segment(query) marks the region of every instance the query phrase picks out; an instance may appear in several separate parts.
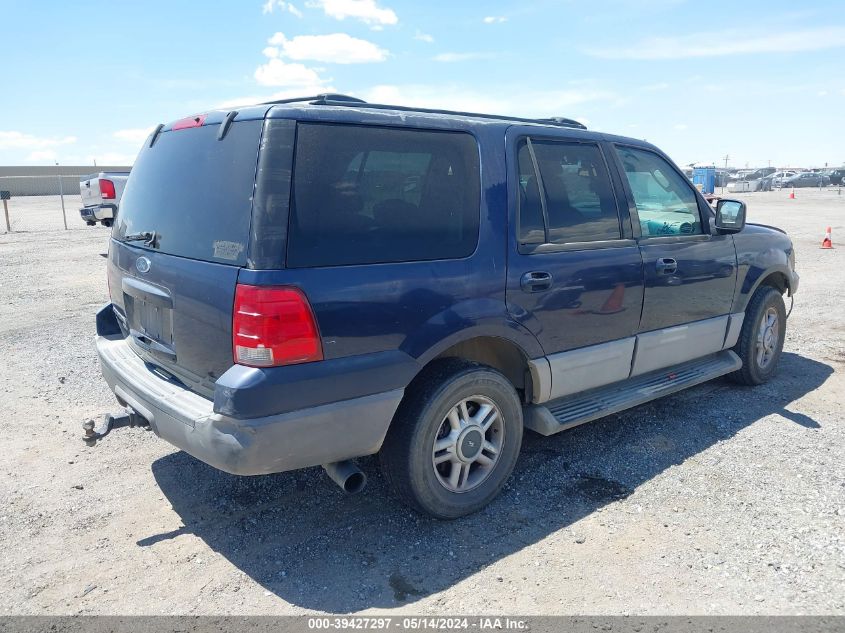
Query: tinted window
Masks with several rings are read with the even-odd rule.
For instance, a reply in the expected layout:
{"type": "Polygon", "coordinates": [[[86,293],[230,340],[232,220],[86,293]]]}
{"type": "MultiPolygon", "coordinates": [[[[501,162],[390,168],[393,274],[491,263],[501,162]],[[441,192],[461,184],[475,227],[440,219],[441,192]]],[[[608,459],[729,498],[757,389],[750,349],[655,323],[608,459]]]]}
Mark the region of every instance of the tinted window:
{"type": "Polygon", "coordinates": [[[520,175],[520,243],[538,243],[543,231],[543,203],[548,224],[545,240],[552,243],[567,243],[619,239],[621,235],[616,202],[603,157],[597,145],[532,140],[521,144],[518,151],[518,160],[520,175]],[[532,149],[541,175],[537,180],[531,157],[532,149]],[[544,194],[542,199],[537,187],[538,180],[544,194]]]}
{"type": "Polygon", "coordinates": [[[617,208],[608,174],[598,146],[586,144],[571,144],[540,141],[532,142],[545,193],[549,228],[549,241],[560,243],[617,239],[621,237],[617,208]]]}
{"type": "Polygon", "coordinates": [[[462,133],[319,124],[299,124],[297,133],[287,257],[289,267],[324,266],[466,257],[474,251],[478,236],[480,181],[477,146],[472,136],[462,133]]]}
{"type": "Polygon", "coordinates": [[[519,192],[519,239],[521,244],[536,244],[545,242],[545,227],[541,200],[539,191],[538,182],[527,142],[523,141],[518,148],[519,192]]]}
{"type": "Polygon", "coordinates": [[[246,261],[257,154],[262,121],[246,121],[232,124],[223,140],[217,140],[219,124],[161,133],[152,147],[145,146],[137,158],[121,200],[113,236],[119,239],[134,233],[155,231],[157,249],[166,253],[196,259],[244,265],[246,261]]]}
{"type": "Polygon", "coordinates": [[[673,169],[671,165],[658,155],[648,151],[622,147],[618,150],[632,193],[636,205],[643,236],[690,234],[702,234],[697,198],[688,182],[673,169]]]}

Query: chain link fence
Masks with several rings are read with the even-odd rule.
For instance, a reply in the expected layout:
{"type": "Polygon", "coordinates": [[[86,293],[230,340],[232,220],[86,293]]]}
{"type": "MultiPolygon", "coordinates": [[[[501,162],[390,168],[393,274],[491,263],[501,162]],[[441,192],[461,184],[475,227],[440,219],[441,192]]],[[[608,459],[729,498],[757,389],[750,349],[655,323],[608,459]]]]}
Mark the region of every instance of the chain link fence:
{"type": "Polygon", "coordinates": [[[90,229],[82,219],[79,212],[82,205],[79,184],[82,177],[102,171],[128,171],[129,167],[63,166],[53,167],[0,167],[0,191],[6,199],[0,218],[0,233],[90,229]]]}
{"type": "MultiPolygon", "coordinates": [[[[0,233],[17,232],[27,232],[82,229],[89,228],[79,215],[79,210],[82,206],[81,197],[78,192],[73,195],[25,196],[13,196],[4,202],[3,216],[0,220],[0,233]],[[64,202],[64,213],[62,206],[64,202]]],[[[2,183],[0,183],[0,191],[2,191],[2,183]]]]}

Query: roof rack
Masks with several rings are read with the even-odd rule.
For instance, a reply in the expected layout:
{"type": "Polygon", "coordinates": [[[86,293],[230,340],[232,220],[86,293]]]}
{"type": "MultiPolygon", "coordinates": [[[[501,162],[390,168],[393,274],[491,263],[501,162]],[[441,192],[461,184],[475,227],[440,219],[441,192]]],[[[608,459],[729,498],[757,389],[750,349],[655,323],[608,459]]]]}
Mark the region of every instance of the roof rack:
{"type": "Polygon", "coordinates": [[[368,108],[412,112],[453,115],[495,120],[501,120],[528,123],[535,123],[587,130],[586,126],[573,119],[562,117],[555,117],[535,119],[520,117],[438,109],[404,106],[384,104],[369,103],[365,101],[348,95],[330,93],[326,93],[310,97],[293,98],[266,102],[261,105],[269,105],[308,102],[312,105],[359,107],[363,106],[368,108]]]}
{"type": "Polygon", "coordinates": [[[364,100],[347,95],[336,93],[323,93],[315,96],[290,98],[286,99],[263,102],[260,105],[268,105],[283,104],[303,102],[309,102],[313,105],[324,105],[330,102],[333,106],[337,103],[350,104],[362,104],[366,103],[364,100]]]}

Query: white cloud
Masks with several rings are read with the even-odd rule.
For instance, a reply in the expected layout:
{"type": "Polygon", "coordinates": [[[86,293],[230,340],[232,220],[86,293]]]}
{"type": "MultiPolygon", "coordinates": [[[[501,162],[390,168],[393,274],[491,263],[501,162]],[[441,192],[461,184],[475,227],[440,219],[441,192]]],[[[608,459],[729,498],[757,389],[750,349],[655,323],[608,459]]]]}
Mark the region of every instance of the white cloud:
{"type": "Polygon", "coordinates": [[[267,14],[272,13],[277,8],[281,11],[286,11],[299,18],[303,17],[302,13],[294,4],[281,0],[267,0],[262,7],[262,13],[267,14]]]}
{"type": "Polygon", "coordinates": [[[77,138],[73,136],[69,136],[58,138],[51,138],[39,137],[17,131],[0,131],[0,149],[28,149],[35,150],[76,143],[77,138]]]}
{"type": "Polygon", "coordinates": [[[338,33],[323,35],[302,35],[287,39],[282,32],[277,32],[267,41],[271,46],[264,49],[264,54],[270,58],[282,56],[298,61],[303,61],[307,60],[342,64],[380,62],[388,58],[388,52],[369,41],[352,37],[345,33],[338,33]]]}
{"type": "Polygon", "coordinates": [[[392,9],[379,7],[375,0],[309,0],[305,5],[314,8],[321,8],[325,14],[339,20],[350,18],[357,19],[369,25],[394,25],[398,23],[398,17],[392,9]]]}
{"type": "Polygon", "coordinates": [[[678,123],[673,126],[675,130],[682,131],[686,130],[688,127],[688,125],[683,123],[678,123]]]}
{"type": "Polygon", "coordinates": [[[470,52],[460,53],[449,52],[436,55],[433,59],[434,61],[448,63],[477,60],[490,59],[496,56],[494,54],[486,52],[470,52]]]}
{"type": "Polygon", "coordinates": [[[434,43],[434,38],[430,35],[417,30],[415,36],[414,34],[414,39],[428,43],[434,43]]]}
{"type": "Polygon", "coordinates": [[[743,54],[797,52],[818,50],[845,46],[845,27],[832,26],[819,28],[792,30],[786,29],[780,32],[762,31],[752,32],[733,29],[716,32],[699,33],[676,37],[647,38],[629,47],[616,48],[612,47],[586,49],[586,53],[596,57],[614,59],[655,60],[723,56],[743,54]]]}
{"type": "Polygon", "coordinates": [[[277,58],[272,58],[265,64],[259,66],[253,75],[260,85],[269,86],[284,86],[288,87],[311,86],[323,85],[324,81],[315,70],[298,63],[289,63],[277,58]]]}
{"type": "Polygon", "coordinates": [[[502,23],[507,21],[507,17],[503,16],[487,16],[483,18],[483,22],[486,24],[502,23]]]}
{"type": "Polygon", "coordinates": [[[115,131],[112,135],[115,139],[129,143],[140,144],[144,142],[154,128],[154,125],[147,128],[132,128],[115,131]]]}

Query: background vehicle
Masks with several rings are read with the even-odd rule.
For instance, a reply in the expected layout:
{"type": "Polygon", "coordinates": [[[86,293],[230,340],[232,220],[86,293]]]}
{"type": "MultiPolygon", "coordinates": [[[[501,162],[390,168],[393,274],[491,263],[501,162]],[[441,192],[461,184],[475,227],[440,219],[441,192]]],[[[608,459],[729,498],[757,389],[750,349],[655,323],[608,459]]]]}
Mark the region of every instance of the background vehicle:
{"type": "Polygon", "coordinates": [[[843,178],[845,178],[845,167],[841,167],[839,168],[829,169],[823,172],[822,173],[830,179],[830,184],[837,185],[843,184],[843,178]]]}
{"type": "Polygon", "coordinates": [[[745,223],[745,204],[721,199],[714,211],[663,152],[644,141],[592,132],[570,119],[538,120],[368,104],[337,94],[197,115],[159,128],[148,138],[132,170],[109,246],[108,277],[111,303],[97,313],[97,347],[104,377],[121,403],[149,422],[157,435],[227,473],[254,475],[320,465],[346,490],[361,489],[365,477],[349,459],[378,452],[385,476],[401,500],[438,518],[455,518],[480,509],[498,494],[515,465],[525,427],[546,436],[725,374],[744,384],[762,384],[774,374],[783,343],[786,312],[781,294],[797,289],[792,243],[782,231],[745,223]]]}
{"type": "Polygon", "coordinates": [[[728,184],[728,191],[732,193],[742,193],[752,191],[772,191],[772,178],[771,174],[775,171],[773,167],[765,167],[762,169],[757,169],[750,171],[737,172],[736,176],[728,184]]]}
{"type": "Polygon", "coordinates": [[[794,188],[805,187],[820,187],[830,185],[830,177],[817,172],[801,172],[786,178],[781,181],[781,186],[785,188],[796,187],[794,188]]]}
{"type": "Polygon", "coordinates": [[[104,226],[108,227],[112,226],[113,220],[116,216],[122,194],[129,176],[129,172],[101,172],[80,178],[80,191],[83,207],[80,211],[81,218],[90,226],[94,226],[98,221],[104,226]]]}
{"type": "Polygon", "coordinates": [[[789,170],[784,171],[777,171],[771,175],[772,183],[773,187],[782,187],[784,180],[794,175],[799,172],[789,170]]]}

